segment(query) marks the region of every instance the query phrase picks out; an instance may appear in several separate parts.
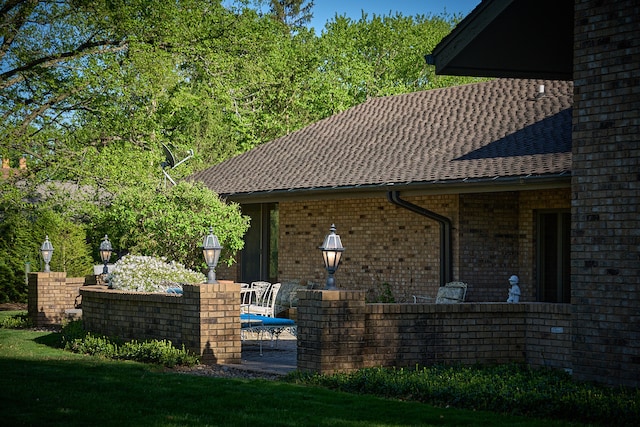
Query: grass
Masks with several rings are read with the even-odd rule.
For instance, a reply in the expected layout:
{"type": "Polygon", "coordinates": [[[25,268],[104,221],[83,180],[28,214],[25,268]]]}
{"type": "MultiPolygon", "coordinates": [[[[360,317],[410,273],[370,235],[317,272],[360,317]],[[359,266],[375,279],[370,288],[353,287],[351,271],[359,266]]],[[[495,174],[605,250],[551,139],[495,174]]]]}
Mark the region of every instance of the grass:
{"type": "MultiPolygon", "coordinates": [[[[362,426],[560,426],[572,424],[555,420],[541,420],[503,415],[490,412],[435,407],[423,403],[381,398],[332,390],[323,387],[276,381],[202,377],[168,372],[157,366],[133,362],[115,361],[67,352],[56,347],[60,339],[59,333],[23,329],[0,329],[0,399],[2,406],[0,421],[3,425],[20,426],[85,426],[89,425],[112,426],[362,426]]],[[[0,318],[13,314],[17,312],[0,312],[0,318]]]]}

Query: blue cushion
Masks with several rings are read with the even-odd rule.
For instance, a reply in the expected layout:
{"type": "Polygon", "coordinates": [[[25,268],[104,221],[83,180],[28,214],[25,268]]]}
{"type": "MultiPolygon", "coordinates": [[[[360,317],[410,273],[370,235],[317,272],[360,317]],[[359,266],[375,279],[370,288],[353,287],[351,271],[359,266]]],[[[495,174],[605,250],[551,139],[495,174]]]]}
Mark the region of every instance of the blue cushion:
{"type": "Polygon", "coordinates": [[[175,288],[167,288],[166,291],[167,293],[182,294],[183,294],[183,290],[181,288],[177,288],[177,287],[175,288]]]}
{"type": "Polygon", "coordinates": [[[296,324],[293,320],[284,318],[275,318],[261,315],[251,314],[240,314],[241,321],[258,320],[262,321],[261,326],[291,326],[296,324]]]}

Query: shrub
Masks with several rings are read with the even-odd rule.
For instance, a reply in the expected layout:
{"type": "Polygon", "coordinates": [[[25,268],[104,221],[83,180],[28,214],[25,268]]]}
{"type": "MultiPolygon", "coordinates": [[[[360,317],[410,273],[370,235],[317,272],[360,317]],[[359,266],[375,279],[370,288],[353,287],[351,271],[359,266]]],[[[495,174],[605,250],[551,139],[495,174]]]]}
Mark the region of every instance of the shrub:
{"type": "Polygon", "coordinates": [[[0,327],[10,329],[22,329],[31,328],[33,325],[31,320],[26,312],[20,313],[10,316],[3,318],[0,323],[0,327]]]}
{"type": "Polygon", "coordinates": [[[96,211],[92,218],[94,226],[92,240],[97,242],[107,232],[114,246],[139,255],[157,256],[162,255],[181,263],[189,268],[196,269],[205,266],[200,246],[211,225],[223,248],[219,263],[230,265],[234,262],[236,252],[244,247],[243,236],[249,227],[249,217],[242,215],[240,207],[236,203],[227,204],[216,194],[201,183],[182,181],[165,191],[158,191],[157,184],[139,183],[132,187],[120,187],[109,205],[104,209],[96,211]]]}
{"type": "Polygon", "coordinates": [[[197,272],[187,269],[181,264],[174,262],[167,262],[165,258],[157,258],[149,256],[127,255],[117,261],[108,277],[109,286],[115,289],[146,292],[165,292],[168,287],[179,287],[184,283],[194,284],[204,282],[206,278],[202,273],[197,272]]]}
{"type": "Polygon", "coordinates": [[[73,221],[67,213],[60,213],[60,208],[49,203],[29,205],[20,203],[20,209],[15,208],[0,207],[0,302],[27,302],[27,285],[25,281],[26,262],[30,262],[31,271],[37,271],[42,267],[39,248],[47,234],[55,249],[50,266],[52,271],[62,271],[67,273],[68,277],[82,277],[91,272],[93,263],[90,249],[86,242],[86,234],[83,226],[73,221]]]}
{"type": "Polygon", "coordinates": [[[170,367],[178,365],[192,366],[198,363],[198,356],[188,352],[183,345],[181,349],[175,348],[169,340],[137,342],[136,340],[126,343],[120,347],[118,354],[118,358],[126,360],[135,360],[141,362],[159,364],[170,367]]]}
{"type": "Polygon", "coordinates": [[[494,367],[438,366],[411,369],[393,368],[368,368],[345,374],[323,375],[300,373],[293,373],[288,377],[291,381],[322,386],[347,392],[370,394],[388,398],[419,401],[438,406],[449,406],[477,410],[482,410],[541,418],[555,418],[607,425],[635,425],[640,414],[640,389],[612,388],[574,381],[571,376],[562,371],[547,369],[534,369],[525,365],[499,365],[494,367]]]}
{"type": "Polygon", "coordinates": [[[94,335],[83,330],[81,321],[74,321],[63,327],[62,334],[62,341],[65,349],[75,353],[90,355],[119,360],[130,360],[145,363],[151,363],[171,367],[179,365],[184,366],[193,366],[199,363],[199,357],[185,349],[184,345],[179,349],[173,346],[170,340],[151,340],[140,342],[135,340],[127,342],[122,342],[117,339],[94,335]]]}
{"type": "Polygon", "coordinates": [[[81,339],[75,339],[69,342],[65,345],[65,349],[76,353],[103,357],[108,358],[117,358],[118,352],[118,346],[106,337],[92,335],[91,333],[87,333],[85,337],[81,339]]]}
{"type": "Polygon", "coordinates": [[[61,336],[63,347],[75,340],[80,340],[84,339],[87,334],[83,327],[82,320],[73,320],[63,325],[61,332],[61,336]]]}

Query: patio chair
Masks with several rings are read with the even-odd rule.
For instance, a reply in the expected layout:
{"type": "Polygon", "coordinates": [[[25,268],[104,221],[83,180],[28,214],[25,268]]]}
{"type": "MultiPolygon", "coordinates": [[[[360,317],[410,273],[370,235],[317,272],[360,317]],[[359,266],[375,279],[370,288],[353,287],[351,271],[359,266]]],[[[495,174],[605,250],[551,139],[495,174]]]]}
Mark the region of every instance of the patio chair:
{"type": "Polygon", "coordinates": [[[253,290],[255,298],[254,302],[261,299],[266,291],[268,290],[271,285],[271,283],[266,281],[255,281],[251,283],[249,288],[253,290]]]}
{"type": "Polygon", "coordinates": [[[281,286],[280,282],[271,285],[263,292],[259,296],[256,292],[256,301],[242,307],[242,311],[243,313],[260,315],[268,317],[275,317],[275,304],[277,296],[281,286]]]}
{"type": "Polygon", "coordinates": [[[453,281],[455,282],[450,282],[439,288],[436,297],[412,295],[413,303],[433,303],[440,304],[461,303],[465,301],[467,289],[467,284],[459,281],[453,281]]]}
{"type": "Polygon", "coordinates": [[[444,304],[461,303],[465,301],[467,289],[467,284],[463,282],[456,281],[454,282],[450,282],[439,288],[436,298],[435,304],[444,304]]]}

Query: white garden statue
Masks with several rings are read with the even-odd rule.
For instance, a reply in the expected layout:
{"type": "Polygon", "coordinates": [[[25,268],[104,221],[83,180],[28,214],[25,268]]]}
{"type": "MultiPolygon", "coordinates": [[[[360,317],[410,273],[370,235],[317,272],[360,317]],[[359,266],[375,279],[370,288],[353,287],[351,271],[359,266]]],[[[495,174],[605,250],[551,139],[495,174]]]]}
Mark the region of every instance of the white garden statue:
{"type": "Polygon", "coordinates": [[[520,298],[521,292],[519,285],[519,280],[518,276],[514,275],[512,275],[509,279],[510,288],[509,291],[509,295],[507,301],[509,303],[518,303],[520,298]]]}

